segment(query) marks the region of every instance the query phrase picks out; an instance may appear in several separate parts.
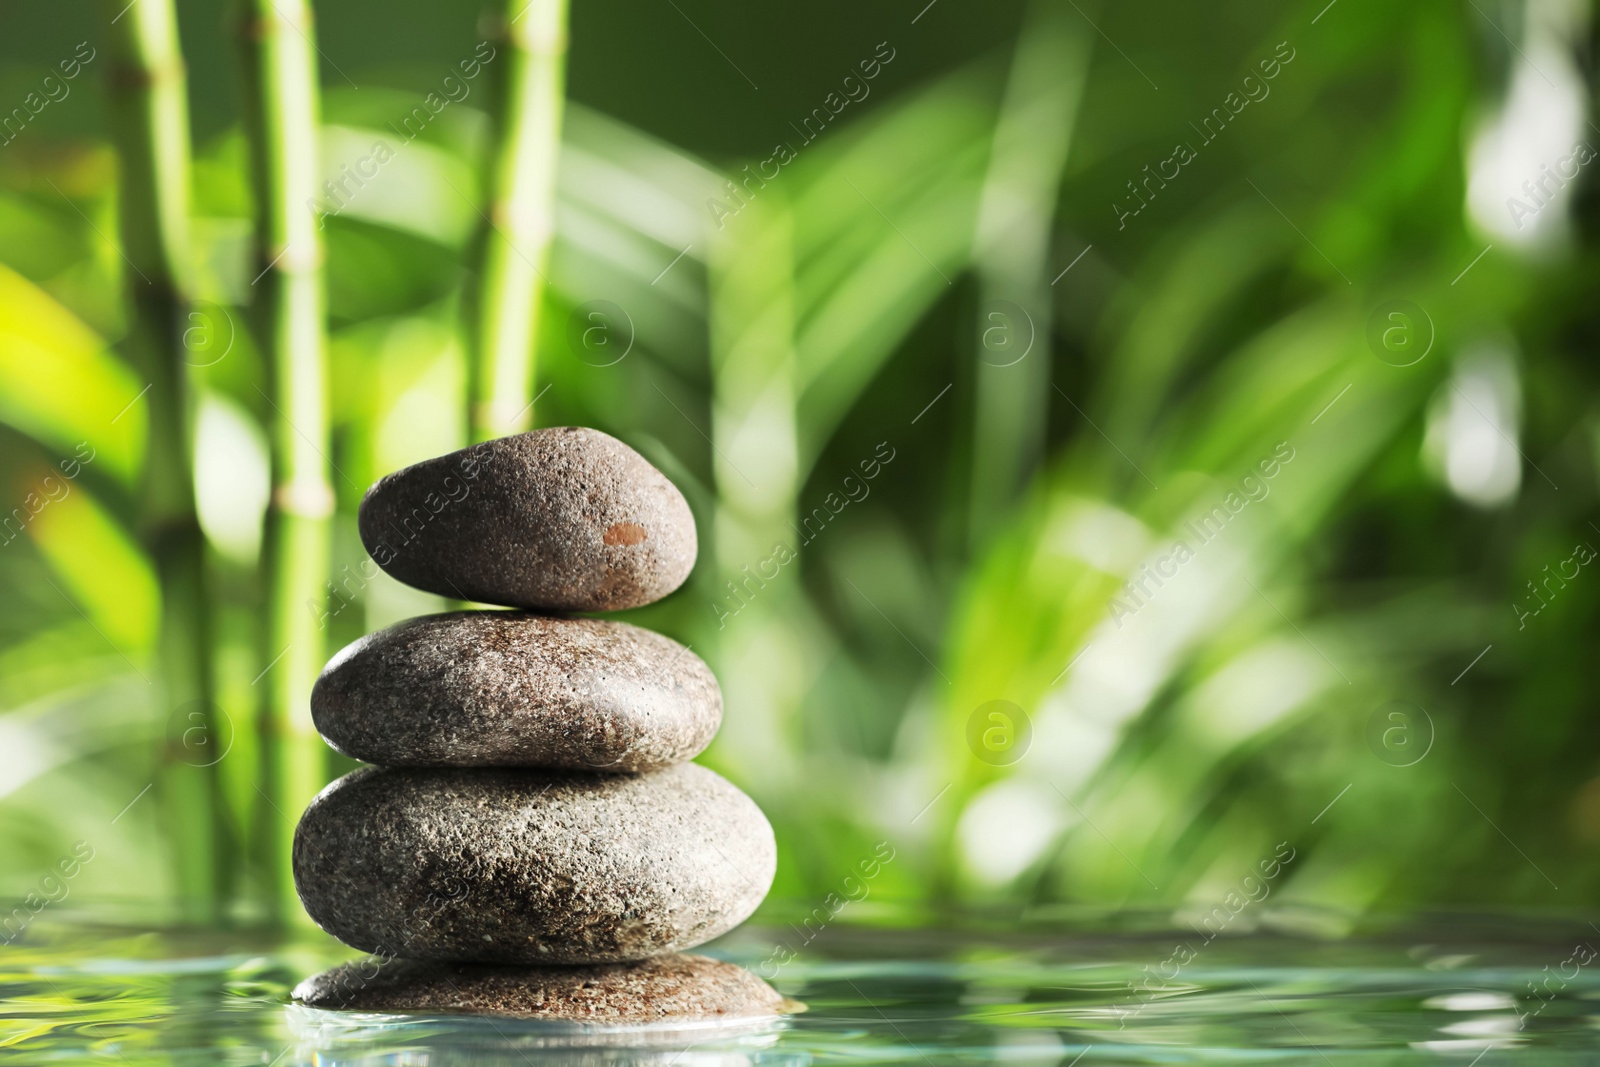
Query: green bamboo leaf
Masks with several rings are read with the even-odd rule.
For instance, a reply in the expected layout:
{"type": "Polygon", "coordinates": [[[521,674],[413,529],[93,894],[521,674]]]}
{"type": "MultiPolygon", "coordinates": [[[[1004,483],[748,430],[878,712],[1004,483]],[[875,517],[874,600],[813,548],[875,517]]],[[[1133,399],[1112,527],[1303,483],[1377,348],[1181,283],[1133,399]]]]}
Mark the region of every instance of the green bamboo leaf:
{"type": "Polygon", "coordinates": [[[808,468],[847,411],[927,310],[948,293],[968,258],[993,125],[992,72],[982,67],[960,71],[936,84],[795,163],[802,190],[795,199],[797,352],[802,470],[808,468]]]}
{"type": "Polygon", "coordinates": [[[96,467],[127,483],[142,459],[147,406],[139,400],[143,383],[107,350],[102,339],[44,291],[14,271],[0,265],[0,374],[8,385],[0,394],[0,418],[64,457],[72,456],[79,442],[88,442],[96,467]]]}
{"type": "MultiPolygon", "coordinates": [[[[1103,840],[1135,844],[1169,801],[1160,782],[1138,778],[1123,783],[1114,806],[1100,806],[1081,796],[1155,697],[1238,613],[1253,615],[1273,606],[1263,593],[1283,556],[1312,531],[1423,402],[1434,373],[1396,379],[1349,334],[1350,310],[1337,298],[1275,325],[1236,352],[1193,398],[1184,417],[1171,416],[1173,438],[1150,459],[1165,488],[1133,491],[1128,511],[1095,501],[1098,474],[1083,482],[1084,465],[1067,460],[1012,534],[979,573],[958,616],[951,661],[954,690],[947,729],[956,734],[973,708],[997,697],[1017,702],[1032,716],[1039,755],[1020,767],[1007,796],[1036,807],[1057,826],[1111,822],[1103,840]],[[1237,492],[1237,479],[1289,438],[1292,458],[1279,465],[1269,495],[1241,510],[1211,537],[1198,538],[1191,520],[1237,492]],[[1131,591],[1121,583],[1180,543],[1192,550],[1170,582],[1131,591]],[[1338,415],[1317,413],[1345,374],[1363,398],[1338,415]],[[1074,792],[1088,807],[1074,809],[1074,792]]],[[[1119,863],[1067,867],[1083,872],[1073,891],[1145,892],[1149,878],[1119,863]]],[[[1007,774],[964,760],[969,790],[1007,774]]],[[[960,831],[970,840],[983,831],[971,822],[960,831]]],[[[1077,450],[1105,447],[1098,439],[1085,439],[1077,450]]],[[[1276,592],[1283,611],[1295,611],[1293,601],[1276,592]]]]}
{"type": "Polygon", "coordinates": [[[140,662],[155,640],[161,593],[149,560],[133,536],[80,486],[46,505],[27,527],[30,537],[65,586],[65,593],[114,649],[140,662]]]}

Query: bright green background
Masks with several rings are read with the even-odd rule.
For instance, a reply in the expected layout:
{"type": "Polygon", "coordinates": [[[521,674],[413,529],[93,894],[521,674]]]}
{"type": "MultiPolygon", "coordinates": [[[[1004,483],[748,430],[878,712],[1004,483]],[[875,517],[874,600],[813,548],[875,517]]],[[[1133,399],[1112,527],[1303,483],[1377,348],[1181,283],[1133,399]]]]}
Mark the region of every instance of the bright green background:
{"type": "MultiPolygon", "coordinates": [[[[1599,878],[1600,802],[1592,670],[1598,578],[1586,566],[1519,630],[1515,604],[1596,531],[1595,206],[1585,170],[1534,246],[1474,223],[1465,205],[1471,145],[1517,78],[1555,94],[1509,127],[1533,133],[1592,100],[1581,71],[1591,32],[1546,4],[1320,3],[969,4],[763,7],[697,0],[631,5],[576,2],[558,230],[538,370],[538,425],[595,425],[632,443],[682,486],[700,524],[701,562],[685,589],[631,618],[693,645],[724,681],[727,723],[705,760],[751,792],[775,823],[782,855],[774,900],[810,907],[886,840],[897,853],[873,884],[873,901],[1212,907],[1285,841],[1297,857],[1273,884],[1274,902],[1314,916],[1425,905],[1586,907],[1599,878]],[[743,165],[761,160],[883,40],[896,58],[814,143],[720,230],[706,204],[743,165]],[[1295,452],[1253,501],[1120,628],[1112,597],[1283,441],[1295,452]],[[883,443],[895,459],[723,627],[715,604],[883,443]],[[1374,309],[1395,298],[1422,306],[1436,335],[1423,361],[1400,369],[1377,360],[1365,336],[1374,309]],[[974,758],[968,720],[988,700],[1012,701],[1032,724],[1026,754],[1001,767],[974,758]],[[634,347],[612,367],[570,340],[570,309],[596,299],[620,305],[634,322],[634,347]],[[1191,130],[1282,42],[1295,56],[1211,145],[1191,130]],[[1392,699],[1427,710],[1407,721],[1415,765],[1394,767],[1368,745],[1368,720],[1392,699]],[[1123,228],[1113,205],[1182,139],[1199,155],[1123,228]],[[1450,463],[1515,469],[1515,488],[1474,504],[1448,478],[1450,463]],[[984,230],[982,203],[1011,224],[984,230]]],[[[70,898],[175,916],[158,779],[172,716],[151,673],[159,594],[135,533],[144,419],[140,375],[111,350],[124,326],[111,153],[95,64],[0,157],[0,493],[15,507],[83,440],[97,459],[0,554],[0,880],[19,898],[80,839],[95,847],[70,898]]],[[[483,129],[472,98],[451,108],[328,228],[338,570],[363,558],[352,517],[363,488],[384,472],[463,443],[458,294],[470,206],[483,129]]],[[[232,823],[252,806],[261,602],[255,543],[264,488],[261,367],[243,329],[226,358],[193,373],[203,396],[199,479],[221,603],[218,671],[237,747],[219,764],[232,823]]],[[[328,168],[362,154],[477,42],[475,4],[319,5],[328,168]]],[[[180,3],[195,123],[195,251],[214,324],[246,321],[249,206],[233,55],[216,3],[180,3]]],[[[0,12],[0,103],[8,108],[81,39],[100,40],[100,9],[73,2],[0,12]]],[[[334,618],[328,648],[442,603],[380,578],[334,618]]],[[[1527,178],[1596,132],[1581,118],[1559,153],[1528,156],[1527,178]]],[[[244,870],[237,917],[256,913],[244,870]]]]}

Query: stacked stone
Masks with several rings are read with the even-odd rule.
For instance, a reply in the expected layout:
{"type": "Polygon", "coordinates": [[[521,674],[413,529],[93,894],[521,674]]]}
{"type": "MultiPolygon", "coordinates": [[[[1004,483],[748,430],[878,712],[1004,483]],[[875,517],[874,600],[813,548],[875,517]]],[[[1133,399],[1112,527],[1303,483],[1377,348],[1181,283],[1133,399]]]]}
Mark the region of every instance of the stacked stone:
{"type": "Polygon", "coordinates": [[[724,933],[748,917],[770,888],[777,860],[772,829],[756,804],[723,778],[689,761],[709,743],[721,722],[722,700],[716,680],[697,655],[663,636],[621,622],[569,616],[649,605],[682,585],[696,560],[696,528],[683,496],[661,473],[625,444],[596,431],[569,426],[496,440],[401,470],[375,483],[359,508],[360,534],[374,560],[398,580],[432,593],[519,610],[458,612],[415,618],[359,640],[332,658],[315,687],[311,708],[319,732],[339,752],[376,765],[341,778],[316,797],[299,824],[292,853],[296,885],[307,912],[328,934],[385,959],[361,974],[351,965],[303,983],[296,996],[315,1006],[448,1008],[530,1014],[619,1015],[773,1010],[778,996],[742,969],[676,953],[724,933]]]}

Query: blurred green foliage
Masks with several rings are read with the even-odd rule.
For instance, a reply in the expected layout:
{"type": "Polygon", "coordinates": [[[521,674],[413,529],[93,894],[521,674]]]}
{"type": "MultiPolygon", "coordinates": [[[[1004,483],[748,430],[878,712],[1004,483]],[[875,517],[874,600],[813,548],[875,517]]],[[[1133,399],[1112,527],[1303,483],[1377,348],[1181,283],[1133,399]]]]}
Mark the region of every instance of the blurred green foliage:
{"type": "MultiPolygon", "coordinates": [[[[1489,904],[1581,908],[1600,885],[1600,742],[1589,668],[1600,579],[1585,570],[1516,608],[1595,528],[1595,205],[1584,174],[1545,220],[1561,231],[1534,245],[1500,236],[1466,208],[1476,132],[1506,115],[1518,78],[1549,83],[1544,116],[1579,115],[1568,141],[1591,139],[1587,21],[1551,3],[1261,4],[1038,5],[975,13],[948,2],[863,13],[837,5],[799,15],[707,3],[645,11],[576,4],[557,220],[535,394],[538,425],[586,424],[623,437],[681,484],[701,525],[702,561],[686,588],[632,617],[693,645],[724,681],[728,721],[706,760],[762,803],[780,836],[779,902],[820,899],[883,839],[899,853],[874,884],[873,900],[1211,908],[1283,840],[1297,849],[1273,903],[1346,909],[1489,904]],[[1423,308],[1427,356],[1402,368],[1368,344],[1374,310],[1401,297],[1423,308]],[[813,141],[796,129],[882,41],[896,56],[813,141]],[[974,710],[997,699],[1021,709],[995,736],[994,751],[968,746],[974,710]],[[1183,540],[1193,556],[1131,601],[1126,587],[1183,540]],[[1293,455],[1236,511],[1227,497],[1286,445],[1293,455]],[[729,189],[782,140],[794,151],[777,176],[729,189]],[[1260,98],[1228,104],[1282,47],[1293,51],[1260,98]],[[1147,182],[1177,141],[1195,154],[1174,177],[1147,182]],[[1187,524],[1220,506],[1223,532],[1201,544],[1187,524]],[[1009,210],[1012,229],[985,246],[985,212],[1009,210]],[[1231,117],[1211,139],[1197,127],[1215,106],[1231,117]],[[1392,699],[1426,713],[1376,720],[1392,699]]],[[[160,596],[136,535],[144,380],[112,352],[125,327],[115,213],[116,170],[94,70],[0,152],[0,493],[22,512],[0,554],[0,837],[14,894],[81,838],[97,850],[74,892],[174,910],[159,810],[145,797],[174,724],[150,675],[160,596]],[[81,443],[95,458],[62,479],[81,443]]],[[[395,127],[474,42],[475,5],[325,10],[323,167],[331,178],[385,141],[400,150],[326,225],[336,516],[328,649],[443,602],[361,572],[353,511],[371,480],[465,440],[459,298],[486,128],[474,98],[452,104],[410,144],[395,127]]],[[[250,190],[226,69],[208,49],[219,11],[180,4],[195,80],[194,257],[203,299],[191,371],[201,395],[196,473],[218,599],[220,701],[229,725],[221,821],[242,826],[251,810],[265,469],[263,371],[247,332],[250,190]]],[[[87,7],[58,17],[6,12],[0,106],[18,103],[56,57],[101,31],[87,7]]]]}

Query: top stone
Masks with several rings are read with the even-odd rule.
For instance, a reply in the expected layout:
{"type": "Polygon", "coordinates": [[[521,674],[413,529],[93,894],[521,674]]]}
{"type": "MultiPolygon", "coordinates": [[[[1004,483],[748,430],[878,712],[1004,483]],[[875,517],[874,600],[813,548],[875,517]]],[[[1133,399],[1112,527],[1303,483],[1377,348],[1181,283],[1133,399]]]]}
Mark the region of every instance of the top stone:
{"type": "Polygon", "coordinates": [[[419,463],[385,476],[371,487],[360,506],[358,523],[362,541],[376,563],[400,582],[443,596],[534,610],[605,611],[639,607],[667,596],[686,580],[698,552],[694,521],[684,497],[661,473],[630,447],[602,432],[578,426],[538,430],[481,444],[419,463]]]}

